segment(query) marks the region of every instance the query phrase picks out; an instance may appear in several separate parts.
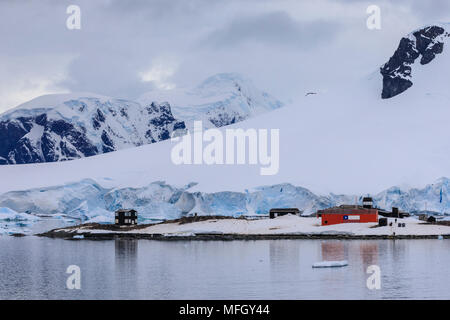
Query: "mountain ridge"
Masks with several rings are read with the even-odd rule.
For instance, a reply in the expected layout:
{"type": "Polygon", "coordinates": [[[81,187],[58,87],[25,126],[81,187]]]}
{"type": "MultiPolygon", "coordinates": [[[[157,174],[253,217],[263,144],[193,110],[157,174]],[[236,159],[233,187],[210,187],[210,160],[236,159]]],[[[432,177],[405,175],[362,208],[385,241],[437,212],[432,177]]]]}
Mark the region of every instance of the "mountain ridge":
{"type": "Polygon", "coordinates": [[[276,99],[266,92],[256,88],[250,79],[237,73],[219,73],[209,77],[192,89],[187,88],[167,90],[160,90],[156,92],[150,92],[141,96],[138,101],[142,103],[146,103],[152,100],[160,102],[167,101],[171,102],[174,115],[188,123],[188,127],[192,127],[192,122],[201,119],[205,128],[220,127],[236,123],[257,115],[277,109],[284,105],[282,102],[276,99]]]}
{"type": "Polygon", "coordinates": [[[0,116],[0,136],[2,140],[0,147],[0,164],[17,164],[66,161],[113,151],[129,147],[152,143],[170,138],[172,131],[185,128],[184,122],[174,119],[169,104],[157,104],[153,103],[144,106],[131,101],[105,98],[89,97],[79,97],[75,99],[65,100],[61,103],[57,102],[61,95],[43,97],[45,101],[53,98],[54,105],[45,104],[37,107],[29,104],[24,108],[16,108],[0,116]]]}
{"type": "Polygon", "coordinates": [[[191,123],[195,120],[203,120],[207,127],[220,127],[239,122],[255,115],[281,107],[282,103],[254,87],[250,80],[237,74],[223,74],[212,75],[188,94],[204,99],[201,105],[194,105],[188,110],[182,107],[177,108],[178,114],[174,116],[173,108],[167,101],[155,102],[155,93],[149,92],[152,98],[139,102],[123,99],[119,99],[88,93],[78,93],[47,95],[35,98],[0,115],[0,165],[66,161],[153,143],[169,139],[174,130],[186,130],[186,122],[191,123]]]}

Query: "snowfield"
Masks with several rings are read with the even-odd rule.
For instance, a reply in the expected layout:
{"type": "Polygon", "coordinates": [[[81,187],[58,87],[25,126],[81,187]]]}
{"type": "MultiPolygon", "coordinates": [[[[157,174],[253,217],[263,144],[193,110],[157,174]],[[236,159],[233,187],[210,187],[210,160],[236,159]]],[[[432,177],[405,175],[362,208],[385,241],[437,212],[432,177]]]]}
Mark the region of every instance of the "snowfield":
{"type": "Polygon", "coordinates": [[[183,120],[192,131],[193,120],[201,120],[206,128],[220,127],[238,122],[282,107],[284,104],[267,93],[256,88],[253,84],[251,80],[244,76],[236,73],[220,73],[210,77],[194,88],[178,88],[170,90],[164,90],[152,91],[141,96],[138,101],[143,104],[147,104],[154,101],[161,102],[169,102],[172,106],[172,110],[175,117],[183,120]]]}
{"type": "Polygon", "coordinates": [[[5,183],[0,183],[0,194],[9,191],[61,185],[88,178],[95,179],[102,185],[118,187],[141,187],[155,181],[164,181],[170,185],[180,186],[197,181],[196,190],[209,192],[224,191],[242,191],[258,186],[289,182],[322,194],[330,192],[352,194],[374,193],[394,185],[404,185],[418,187],[450,173],[450,165],[447,155],[449,136],[447,125],[450,112],[447,107],[450,97],[413,91],[419,88],[417,84],[400,96],[387,100],[367,99],[356,92],[349,96],[345,91],[305,97],[301,104],[282,108],[227,127],[231,128],[280,129],[280,170],[275,176],[260,176],[258,165],[174,165],[171,160],[171,151],[175,143],[167,141],[76,160],[57,163],[0,166],[0,175],[5,183]]]}
{"type": "Polygon", "coordinates": [[[141,231],[148,233],[160,233],[168,235],[175,235],[178,233],[212,233],[267,234],[305,233],[312,234],[328,234],[332,233],[362,235],[391,235],[393,230],[398,235],[437,235],[450,234],[450,228],[446,226],[428,225],[419,225],[423,222],[413,218],[405,219],[406,228],[398,228],[384,227],[370,228],[378,224],[370,223],[349,223],[326,226],[321,226],[321,219],[300,217],[291,215],[287,215],[273,219],[249,220],[233,219],[215,220],[178,225],[162,224],[149,227],[141,231]]]}
{"type": "MultiPolygon", "coordinates": [[[[167,237],[184,236],[193,236],[201,234],[229,234],[252,235],[272,235],[299,234],[322,235],[388,236],[391,236],[395,231],[395,235],[437,236],[442,235],[450,235],[450,227],[446,226],[423,224],[423,222],[413,218],[398,219],[407,225],[404,227],[391,226],[373,228],[377,223],[348,223],[325,226],[321,226],[321,222],[320,218],[308,218],[291,215],[287,215],[273,219],[244,220],[246,219],[216,219],[182,224],[176,223],[170,223],[158,224],[142,229],[127,231],[109,231],[79,227],[64,229],[67,232],[100,234],[105,233],[152,234],[159,235],[161,234],[167,237]]],[[[394,219],[389,218],[389,222],[394,221],[394,219]]]]}
{"type": "MultiPolygon", "coordinates": [[[[241,192],[258,186],[288,183],[305,187],[319,194],[358,194],[375,193],[392,186],[420,187],[443,176],[450,176],[450,164],[448,157],[450,134],[447,128],[450,115],[448,90],[442,89],[447,79],[437,76],[446,70],[448,54],[445,50],[432,63],[415,70],[415,83],[410,89],[392,99],[381,99],[380,95],[382,83],[381,75],[377,74],[353,84],[342,84],[323,93],[303,97],[298,102],[226,127],[226,128],[280,129],[280,171],[274,176],[260,176],[260,165],[174,165],[171,160],[171,151],[175,144],[169,140],[71,161],[52,163],[0,166],[0,176],[4,182],[0,184],[0,193],[10,191],[61,185],[88,178],[94,179],[103,186],[126,187],[142,187],[156,181],[162,181],[175,186],[182,186],[192,182],[198,183],[194,190],[206,192],[233,191],[241,192]]],[[[219,128],[225,136],[225,128],[219,128]]]]}

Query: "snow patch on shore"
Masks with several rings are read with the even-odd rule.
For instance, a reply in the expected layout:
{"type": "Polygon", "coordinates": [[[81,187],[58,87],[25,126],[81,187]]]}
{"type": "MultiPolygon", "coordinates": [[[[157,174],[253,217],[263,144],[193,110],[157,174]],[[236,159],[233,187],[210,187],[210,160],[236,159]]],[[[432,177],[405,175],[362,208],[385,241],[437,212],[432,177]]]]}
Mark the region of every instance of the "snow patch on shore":
{"type": "Polygon", "coordinates": [[[260,219],[256,220],[236,219],[214,219],[203,221],[181,224],[177,222],[152,225],[143,229],[139,229],[119,231],[108,231],[97,229],[89,229],[82,227],[75,227],[68,229],[64,229],[65,232],[72,232],[98,234],[107,233],[119,233],[157,235],[163,235],[167,237],[186,236],[190,236],[204,234],[227,234],[250,235],[272,235],[289,234],[322,235],[330,235],[381,236],[399,235],[423,236],[432,235],[450,235],[450,227],[439,225],[425,224],[420,220],[413,218],[407,218],[401,219],[401,223],[405,223],[405,227],[397,227],[393,222],[393,226],[378,227],[376,223],[346,223],[334,225],[321,226],[321,218],[310,218],[291,215],[287,215],[273,219],[260,219]]]}

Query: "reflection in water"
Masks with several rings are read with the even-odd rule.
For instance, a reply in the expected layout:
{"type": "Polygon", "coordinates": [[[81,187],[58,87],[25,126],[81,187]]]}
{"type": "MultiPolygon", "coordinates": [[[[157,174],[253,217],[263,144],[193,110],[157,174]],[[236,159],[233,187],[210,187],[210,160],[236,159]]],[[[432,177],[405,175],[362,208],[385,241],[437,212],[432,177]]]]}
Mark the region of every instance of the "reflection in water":
{"type": "Polygon", "coordinates": [[[281,261],[285,261],[287,260],[292,261],[297,267],[299,259],[301,250],[300,246],[300,242],[293,240],[286,241],[273,241],[269,242],[270,262],[272,267],[277,267],[281,261]]]}
{"type": "Polygon", "coordinates": [[[346,248],[343,241],[322,241],[321,244],[321,248],[322,260],[325,261],[345,260],[347,255],[346,254],[346,248]]]}
{"type": "Polygon", "coordinates": [[[138,244],[138,240],[128,239],[115,239],[115,273],[116,281],[126,281],[128,285],[116,287],[120,295],[124,295],[131,294],[130,292],[125,292],[124,288],[129,287],[133,287],[137,288],[137,260],[138,244]]]}
{"type": "Polygon", "coordinates": [[[116,239],[115,242],[115,257],[116,267],[117,271],[127,273],[134,273],[136,270],[137,258],[138,244],[138,240],[116,239]]]}
{"type": "MultiPolygon", "coordinates": [[[[394,295],[386,295],[385,298],[390,298],[393,296],[400,299],[407,297],[405,293],[414,290],[414,282],[417,281],[416,278],[412,278],[408,276],[408,266],[405,265],[411,246],[409,247],[405,241],[394,240],[387,243],[386,248],[383,252],[386,255],[390,255],[390,259],[391,263],[381,268],[382,275],[389,273],[395,275],[395,278],[390,283],[393,289],[394,295]]],[[[423,255],[416,263],[419,264],[425,262],[423,255]]],[[[428,290],[429,285],[426,281],[421,285],[428,290]]],[[[424,275],[422,279],[426,279],[428,275],[424,275]]],[[[428,250],[432,249],[434,246],[429,246],[428,250]]]]}
{"type": "Polygon", "coordinates": [[[362,261],[362,264],[365,271],[369,265],[378,265],[378,254],[379,250],[378,249],[379,243],[366,242],[362,242],[360,243],[359,244],[359,250],[362,261]]]}
{"type": "Polygon", "coordinates": [[[321,242],[321,256],[323,261],[348,260],[355,262],[362,265],[365,271],[368,265],[378,264],[379,246],[381,242],[376,242],[360,241],[356,242],[350,241],[340,241],[329,240],[321,242]],[[354,254],[348,255],[350,250],[354,254]]]}
{"type": "Polygon", "coordinates": [[[133,239],[116,239],[115,242],[115,253],[116,261],[118,260],[122,260],[123,258],[132,259],[136,259],[137,255],[138,241],[133,239]]]}
{"type": "Polygon", "coordinates": [[[450,240],[298,240],[246,241],[183,241],[171,242],[138,240],[94,241],[71,241],[31,237],[16,238],[0,237],[0,299],[28,298],[35,299],[255,299],[373,299],[399,298],[426,299],[450,299],[450,278],[446,276],[450,262],[450,240]],[[80,266],[82,273],[82,290],[68,290],[66,286],[66,267],[73,264],[80,266]],[[365,272],[370,264],[380,265],[381,273],[381,290],[369,290],[365,284],[369,275],[365,272]],[[312,268],[312,264],[323,259],[345,259],[349,261],[348,266],[341,268],[312,268]]]}

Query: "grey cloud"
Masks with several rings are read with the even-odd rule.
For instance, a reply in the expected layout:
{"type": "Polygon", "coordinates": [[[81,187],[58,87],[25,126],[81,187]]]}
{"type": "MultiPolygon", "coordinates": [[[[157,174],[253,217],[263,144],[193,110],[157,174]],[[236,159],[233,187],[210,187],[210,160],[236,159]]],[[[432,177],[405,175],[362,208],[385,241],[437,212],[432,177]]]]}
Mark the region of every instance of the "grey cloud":
{"type": "Polygon", "coordinates": [[[415,0],[411,1],[401,0],[399,1],[405,5],[410,5],[413,11],[418,15],[423,18],[427,20],[431,23],[432,22],[441,22],[442,19],[449,21],[450,3],[448,0],[435,0],[431,1],[415,0]]]}
{"type": "Polygon", "coordinates": [[[446,0],[435,0],[431,1],[417,0],[338,0],[341,4],[346,5],[359,5],[362,7],[367,7],[370,5],[376,5],[380,6],[381,10],[387,10],[390,6],[394,5],[394,8],[402,7],[409,8],[414,15],[418,17],[422,20],[428,21],[428,23],[439,22],[445,22],[441,20],[443,19],[449,21],[450,1],[446,0]]]}
{"type": "MultiPolygon", "coordinates": [[[[368,33],[365,24],[364,1],[340,1],[340,13],[330,14],[329,0],[318,0],[306,6],[304,1],[250,0],[136,0],[132,1],[114,0],[50,0],[30,1],[2,0],[0,4],[0,36],[2,43],[0,50],[0,88],[13,83],[27,84],[30,76],[40,75],[33,80],[54,79],[50,86],[75,91],[85,91],[131,99],[154,88],[151,82],[143,83],[138,73],[148,70],[154,61],[166,57],[175,57],[178,68],[170,80],[178,84],[190,86],[216,72],[241,72],[256,80],[262,87],[275,95],[279,92],[288,95],[299,90],[298,85],[311,86],[322,85],[325,78],[320,72],[321,68],[329,82],[366,71],[354,67],[353,60],[363,60],[376,68],[392,53],[385,37],[391,37],[390,43],[398,43],[400,35],[394,34],[389,30],[368,33]],[[67,18],[66,9],[71,3],[81,6],[82,30],[68,31],[64,24],[67,18]],[[294,19],[290,9],[297,9],[297,17],[303,14],[308,21],[294,19]],[[332,16],[333,20],[324,20],[319,16],[322,9],[326,17],[332,16]],[[341,16],[346,8],[352,8],[350,16],[341,16]],[[65,72],[63,81],[57,75],[63,68],[65,72]],[[8,72],[2,72],[4,65],[8,72]],[[13,75],[18,81],[11,81],[13,75]]],[[[424,23],[444,19],[450,5],[449,1],[437,0],[432,4],[417,0],[399,0],[394,2],[393,10],[424,23]]],[[[366,2],[383,6],[387,0],[366,2]]],[[[16,93],[23,89],[20,85],[16,85],[16,93]]],[[[3,98],[0,90],[0,101],[7,101],[3,98]]],[[[5,106],[0,103],[0,109],[13,106],[5,106]]],[[[413,25],[411,30],[421,26],[413,25]]]]}
{"type": "Polygon", "coordinates": [[[237,18],[224,27],[213,32],[204,40],[204,43],[218,47],[233,46],[248,43],[259,43],[267,45],[278,45],[289,46],[306,49],[334,38],[340,27],[339,23],[328,21],[318,21],[308,22],[296,21],[286,12],[279,11],[256,16],[246,16],[237,18]]]}

